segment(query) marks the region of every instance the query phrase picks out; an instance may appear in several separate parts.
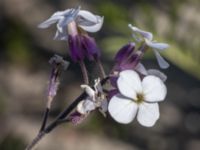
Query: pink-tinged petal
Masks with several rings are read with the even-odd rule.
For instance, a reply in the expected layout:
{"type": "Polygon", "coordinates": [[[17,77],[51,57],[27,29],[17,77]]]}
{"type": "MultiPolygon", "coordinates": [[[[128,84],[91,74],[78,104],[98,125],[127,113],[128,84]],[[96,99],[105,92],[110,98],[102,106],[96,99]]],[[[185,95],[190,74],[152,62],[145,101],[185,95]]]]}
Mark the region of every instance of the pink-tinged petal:
{"type": "Polygon", "coordinates": [[[125,98],[121,95],[119,95],[112,97],[112,98],[109,103],[108,108],[108,110],[112,118],[116,121],[120,123],[127,124],[131,122],[135,117],[137,112],[138,107],[136,103],[131,100],[125,98]]]}
{"type": "Polygon", "coordinates": [[[165,85],[161,79],[155,76],[150,75],[148,76],[147,76],[143,79],[142,84],[144,97],[145,101],[150,102],[154,102],[163,101],[165,98],[167,93],[167,89],[165,85]]]}
{"type": "Polygon", "coordinates": [[[135,71],[131,70],[127,70],[120,72],[119,77],[117,81],[118,88],[121,94],[131,99],[132,99],[136,100],[137,94],[137,93],[141,93],[142,92],[142,88],[141,81],[139,76],[135,71]]]}
{"type": "Polygon", "coordinates": [[[159,77],[164,83],[167,79],[167,76],[162,72],[156,69],[151,69],[147,70],[148,75],[153,75],[159,77]]]}
{"type": "Polygon", "coordinates": [[[167,63],[166,61],[160,54],[157,50],[153,50],[154,52],[159,65],[162,69],[165,69],[169,67],[168,61],[167,63]]]}
{"type": "Polygon", "coordinates": [[[139,111],[138,109],[137,119],[140,124],[146,127],[152,127],[156,122],[159,119],[159,115],[160,116],[158,103],[143,103],[139,105],[139,111]]]}
{"type": "Polygon", "coordinates": [[[136,71],[144,75],[147,75],[148,74],[146,69],[143,64],[140,63],[139,62],[135,68],[136,71]]]}
{"type": "Polygon", "coordinates": [[[150,47],[154,49],[160,50],[164,50],[170,47],[169,46],[169,45],[165,43],[152,42],[151,40],[145,39],[145,43],[150,47]]]}
{"type": "Polygon", "coordinates": [[[152,33],[145,31],[142,30],[136,27],[131,25],[132,24],[127,25],[130,27],[128,28],[131,28],[134,33],[138,34],[144,38],[145,38],[151,41],[153,38],[153,37],[152,33]]]}

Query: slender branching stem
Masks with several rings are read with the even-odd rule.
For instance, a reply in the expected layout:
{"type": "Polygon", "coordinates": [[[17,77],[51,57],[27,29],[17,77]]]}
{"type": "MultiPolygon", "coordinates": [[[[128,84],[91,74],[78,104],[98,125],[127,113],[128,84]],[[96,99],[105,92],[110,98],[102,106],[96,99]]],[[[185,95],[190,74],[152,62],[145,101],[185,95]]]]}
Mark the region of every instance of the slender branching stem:
{"type": "MultiPolygon", "coordinates": [[[[84,92],[78,97],[67,107],[57,116],[55,120],[45,127],[44,128],[41,132],[41,129],[40,131],[33,141],[26,147],[26,150],[32,150],[34,146],[36,146],[45,135],[49,133],[59,125],[63,123],[65,123],[69,122],[67,116],[68,118],[68,116],[76,107],[80,101],[86,98],[88,93],[84,92]]],[[[106,81],[110,78],[108,77],[107,77],[103,79],[102,78],[101,83],[102,85],[106,83],[106,81]]]]}
{"type": "Polygon", "coordinates": [[[96,58],[96,62],[98,66],[101,76],[102,79],[106,77],[106,75],[102,64],[100,59],[98,58],[96,58]]]}
{"type": "Polygon", "coordinates": [[[39,132],[41,132],[45,129],[47,121],[49,114],[50,110],[51,109],[47,108],[45,110],[43,119],[41,127],[39,132]]]}
{"type": "Polygon", "coordinates": [[[88,72],[87,71],[84,61],[81,61],[79,62],[83,76],[83,79],[85,84],[89,84],[88,72]]]}
{"type": "Polygon", "coordinates": [[[35,140],[34,138],[30,145],[27,146],[25,150],[32,150],[37,143],[47,134],[45,132],[42,132],[38,133],[38,134],[35,138],[35,140]]]}

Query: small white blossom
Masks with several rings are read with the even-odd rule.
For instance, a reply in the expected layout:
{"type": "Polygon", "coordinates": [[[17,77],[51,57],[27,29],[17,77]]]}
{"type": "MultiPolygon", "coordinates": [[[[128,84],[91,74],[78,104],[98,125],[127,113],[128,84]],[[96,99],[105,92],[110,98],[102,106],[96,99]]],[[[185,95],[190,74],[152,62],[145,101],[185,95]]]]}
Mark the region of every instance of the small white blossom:
{"type": "Polygon", "coordinates": [[[74,9],[75,8],[65,10],[63,11],[59,11],[55,13],[48,19],[40,24],[39,25],[38,27],[41,28],[47,28],[53,24],[56,23],[57,25],[57,31],[55,35],[54,39],[61,40],[67,40],[68,35],[67,30],[68,25],[72,22],[75,22],[77,26],[84,30],[88,32],[96,32],[100,30],[102,26],[103,22],[103,17],[101,17],[97,15],[95,15],[88,11],[84,10],[80,10],[80,5],[78,8],[74,9]]]}
{"type": "Polygon", "coordinates": [[[83,88],[87,94],[89,96],[86,99],[81,101],[77,106],[77,111],[82,114],[84,115],[88,115],[89,113],[97,108],[98,108],[101,113],[105,116],[105,112],[107,111],[107,107],[108,107],[107,101],[104,94],[103,95],[103,91],[100,83],[100,79],[97,79],[96,81],[95,79],[94,90],[89,86],[87,85],[81,85],[81,88],[83,88]]]}
{"type": "Polygon", "coordinates": [[[113,119],[120,123],[127,124],[131,122],[136,116],[137,114],[137,119],[140,124],[144,126],[149,127],[153,126],[159,117],[159,109],[158,102],[162,101],[165,99],[166,95],[167,92],[166,87],[164,84],[158,77],[150,75],[144,77],[142,81],[141,80],[139,76],[135,71],[131,70],[127,70],[121,72],[117,81],[117,85],[120,92],[120,93],[112,97],[110,101],[108,106],[108,110],[113,119]]]}
{"type": "Polygon", "coordinates": [[[161,43],[153,41],[153,34],[149,32],[145,31],[142,30],[136,27],[131,25],[132,24],[128,24],[129,28],[133,31],[133,34],[132,35],[136,42],[145,42],[147,46],[148,46],[153,49],[153,53],[154,52],[158,62],[159,66],[164,69],[169,67],[169,65],[160,54],[158,51],[162,51],[168,48],[169,46],[169,45],[165,43],[161,43]]]}

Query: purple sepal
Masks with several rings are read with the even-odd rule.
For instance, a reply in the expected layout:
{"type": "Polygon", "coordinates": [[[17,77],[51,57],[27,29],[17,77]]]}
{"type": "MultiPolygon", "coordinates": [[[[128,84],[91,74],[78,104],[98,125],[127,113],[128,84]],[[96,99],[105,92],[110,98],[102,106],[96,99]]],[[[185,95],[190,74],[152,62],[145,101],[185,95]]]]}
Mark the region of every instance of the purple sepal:
{"type": "Polygon", "coordinates": [[[134,50],[135,46],[135,43],[130,43],[126,45],[121,48],[115,56],[114,60],[119,63],[122,63],[120,62],[124,61],[124,59],[127,59],[134,50]]]}
{"type": "Polygon", "coordinates": [[[80,36],[76,35],[75,36],[69,35],[68,40],[70,55],[73,61],[76,62],[83,60],[85,56],[84,53],[81,42],[81,40],[80,36]]]}
{"type": "Polygon", "coordinates": [[[128,59],[122,63],[120,65],[120,71],[131,69],[134,69],[139,62],[141,58],[139,54],[135,53],[133,53],[132,56],[128,57],[130,58],[128,59]]]}
{"type": "Polygon", "coordinates": [[[119,90],[117,89],[112,89],[114,90],[110,90],[108,93],[108,100],[109,100],[115,95],[119,93],[119,90]]]}
{"type": "Polygon", "coordinates": [[[117,82],[118,76],[111,76],[110,78],[110,82],[112,86],[117,88],[117,82]]]}
{"type": "Polygon", "coordinates": [[[86,35],[81,35],[81,40],[82,46],[85,51],[85,56],[90,60],[94,60],[94,58],[98,58],[100,55],[100,51],[96,44],[95,40],[93,40],[95,39],[91,37],[86,35]]]}

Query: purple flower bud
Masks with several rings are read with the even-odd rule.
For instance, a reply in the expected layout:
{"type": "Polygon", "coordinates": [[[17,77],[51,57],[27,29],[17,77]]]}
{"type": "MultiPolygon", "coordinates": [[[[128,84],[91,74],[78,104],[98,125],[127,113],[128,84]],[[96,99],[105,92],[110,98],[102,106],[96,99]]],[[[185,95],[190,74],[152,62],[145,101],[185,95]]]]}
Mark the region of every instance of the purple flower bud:
{"type": "Polygon", "coordinates": [[[134,69],[134,68],[139,62],[143,53],[143,52],[139,51],[141,50],[135,51],[135,43],[128,43],[128,44],[122,47],[116,55],[115,58],[116,64],[114,68],[115,71],[121,71],[129,69],[134,69]]]}
{"type": "Polygon", "coordinates": [[[90,60],[94,60],[94,58],[98,58],[100,55],[100,51],[97,46],[95,41],[94,38],[91,37],[87,35],[82,35],[81,37],[81,41],[82,45],[85,50],[86,57],[90,60]]]}
{"type": "Polygon", "coordinates": [[[130,69],[134,69],[137,65],[139,62],[141,58],[141,54],[143,54],[139,51],[135,51],[137,52],[133,52],[131,56],[121,64],[120,63],[120,67],[121,71],[130,69]]]}
{"type": "Polygon", "coordinates": [[[129,57],[132,52],[133,52],[135,47],[135,43],[130,43],[126,45],[121,48],[115,56],[114,60],[119,63],[120,63],[129,57]]]}
{"type": "Polygon", "coordinates": [[[73,35],[75,36],[69,35],[68,40],[70,55],[73,61],[76,62],[83,60],[85,57],[84,50],[81,43],[81,39],[79,35],[73,35]]]}

